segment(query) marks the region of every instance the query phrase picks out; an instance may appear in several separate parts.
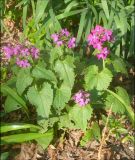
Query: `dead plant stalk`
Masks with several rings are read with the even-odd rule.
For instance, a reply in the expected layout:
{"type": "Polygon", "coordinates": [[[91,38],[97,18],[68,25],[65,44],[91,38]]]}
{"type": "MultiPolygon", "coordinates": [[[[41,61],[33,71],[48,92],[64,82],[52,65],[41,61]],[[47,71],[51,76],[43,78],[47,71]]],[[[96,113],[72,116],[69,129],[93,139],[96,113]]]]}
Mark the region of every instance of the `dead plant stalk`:
{"type": "Polygon", "coordinates": [[[96,160],[101,160],[101,154],[104,143],[105,145],[106,138],[106,134],[107,128],[109,121],[110,115],[111,117],[112,110],[112,106],[111,104],[110,110],[109,110],[106,122],[105,126],[102,133],[102,139],[101,139],[98,153],[98,159],[96,160]]]}

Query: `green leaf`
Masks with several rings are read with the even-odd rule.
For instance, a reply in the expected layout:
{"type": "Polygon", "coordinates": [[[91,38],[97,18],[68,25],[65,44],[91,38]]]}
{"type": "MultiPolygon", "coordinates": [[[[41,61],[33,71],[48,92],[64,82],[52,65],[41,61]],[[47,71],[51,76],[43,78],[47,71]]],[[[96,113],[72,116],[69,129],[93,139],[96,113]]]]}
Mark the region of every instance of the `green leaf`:
{"type": "Polygon", "coordinates": [[[89,11],[86,17],[86,25],[85,34],[85,38],[84,39],[86,40],[88,36],[88,35],[90,32],[91,27],[92,23],[91,25],[92,21],[92,18],[88,18],[91,17],[92,13],[90,12],[89,11]]]}
{"type": "Polygon", "coordinates": [[[101,0],[102,6],[102,7],[107,18],[109,21],[109,12],[108,5],[106,0],[101,0]]]}
{"type": "Polygon", "coordinates": [[[29,133],[17,134],[6,136],[1,137],[1,145],[11,143],[19,143],[32,140],[34,139],[34,140],[38,139],[37,140],[42,137],[43,138],[47,140],[48,138],[48,137],[52,136],[52,132],[48,132],[43,134],[41,133],[29,133]]]}
{"type": "Polygon", "coordinates": [[[75,127],[73,123],[72,123],[70,118],[69,115],[70,114],[66,114],[59,117],[59,124],[58,122],[59,129],[63,128],[67,128],[74,129],[75,127]]]}
{"type": "Polygon", "coordinates": [[[117,56],[114,56],[113,60],[112,58],[112,62],[115,72],[123,73],[127,75],[128,75],[126,67],[126,65],[123,60],[123,59],[117,56]]]}
{"type": "Polygon", "coordinates": [[[99,140],[101,137],[100,127],[99,127],[98,123],[95,122],[92,127],[93,137],[97,140],[99,140]]]}
{"type": "Polygon", "coordinates": [[[68,4],[64,12],[66,12],[64,13],[68,12],[74,7],[78,5],[78,2],[74,1],[70,1],[72,2],[68,4]]]}
{"type": "Polygon", "coordinates": [[[48,135],[45,137],[41,137],[36,139],[36,140],[38,143],[40,145],[44,148],[42,149],[46,149],[50,143],[53,139],[54,135],[53,131],[49,131],[45,133],[44,134],[48,135]]]}
{"type": "Polygon", "coordinates": [[[108,95],[106,99],[106,108],[110,108],[112,105],[112,111],[115,113],[119,113],[124,114],[125,112],[125,108],[118,99],[117,99],[112,95],[108,95]]]}
{"type": "Polygon", "coordinates": [[[116,111],[120,108],[121,110],[123,106],[123,109],[125,106],[126,112],[128,115],[134,127],[135,124],[134,113],[130,105],[130,102],[129,97],[126,91],[126,90],[121,87],[116,87],[116,93],[115,93],[112,91],[108,89],[106,91],[110,93],[113,98],[110,98],[110,96],[106,102],[106,105],[109,106],[110,104],[113,105],[115,101],[119,100],[117,101],[119,101],[119,105],[117,102],[117,109],[116,106],[112,106],[112,111],[113,110],[115,109],[116,111]],[[116,99],[118,99],[114,101],[114,98],[116,99]]]}
{"type": "Polygon", "coordinates": [[[38,130],[42,128],[40,127],[32,124],[20,123],[2,123],[0,132],[2,133],[10,131],[22,129],[33,128],[38,129],[38,130]]]}
{"type": "Polygon", "coordinates": [[[61,28],[61,26],[55,15],[54,10],[53,12],[52,6],[49,10],[50,15],[52,22],[52,30],[54,34],[54,31],[58,32],[61,28]]]}
{"type": "Polygon", "coordinates": [[[116,2],[117,1],[112,1],[111,4],[111,8],[110,15],[108,23],[108,28],[111,28],[112,24],[114,20],[114,13],[113,8],[115,8],[116,2]]]}
{"type": "Polygon", "coordinates": [[[2,85],[1,88],[1,92],[4,93],[4,94],[9,96],[11,100],[12,97],[13,101],[11,102],[16,101],[16,104],[18,104],[22,107],[23,107],[26,112],[28,112],[28,109],[25,102],[14,90],[9,87],[5,85],[2,85]]]}
{"type": "Polygon", "coordinates": [[[65,106],[66,103],[70,100],[71,94],[71,88],[68,87],[62,84],[61,87],[56,90],[56,93],[54,99],[53,105],[55,109],[62,110],[65,106]]]}
{"type": "Polygon", "coordinates": [[[49,116],[52,103],[53,99],[53,91],[50,84],[48,83],[44,83],[41,90],[39,92],[38,89],[34,87],[35,86],[29,88],[27,95],[30,102],[32,104],[36,106],[36,109],[39,117],[46,118],[50,117],[49,116]]]}
{"type": "Polygon", "coordinates": [[[20,2],[15,6],[16,8],[19,7],[24,4],[28,2],[30,0],[23,0],[20,2]]]}
{"type": "Polygon", "coordinates": [[[17,91],[19,94],[19,95],[23,95],[22,94],[26,88],[30,85],[31,85],[31,84],[33,80],[33,79],[30,74],[30,70],[26,69],[21,69],[18,74],[17,77],[16,87],[17,91]]]}
{"type": "Polygon", "coordinates": [[[44,1],[42,0],[38,0],[36,6],[36,11],[35,20],[35,24],[39,24],[38,23],[42,17],[46,8],[48,4],[49,0],[44,1]]]}
{"type": "MultiPolygon", "coordinates": [[[[106,105],[109,109],[110,108],[112,104],[112,111],[116,113],[119,113],[124,114],[126,110],[125,106],[118,100],[120,99],[118,99],[112,95],[111,94],[107,96],[106,101],[106,105]]],[[[128,95],[126,91],[126,90],[121,87],[117,87],[115,88],[116,92],[116,95],[117,93],[119,97],[120,96],[124,101],[127,106],[130,106],[130,100],[128,95]]]]}
{"type": "Polygon", "coordinates": [[[85,23],[85,19],[87,11],[83,11],[81,15],[79,27],[77,35],[77,38],[76,43],[78,44],[81,38],[83,30],[85,23]]]}
{"type": "Polygon", "coordinates": [[[35,78],[41,79],[39,78],[44,79],[51,81],[54,85],[55,84],[57,83],[57,80],[55,74],[50,70],[48,70],[44,68],[41,66],[38,65],[33,69],[32,74],[35,78]]]}
{"type": "Polygon", "coordinates": [[[80,144],[83,146],[85,146],[87,142],[88,142],[94,139],[99,140],[101,137],[100,129],[98,123],[96,122],[95,121],[91,128],[87,130],[81,140],[80,144]]]}
{"type": "Polygon", "coordinates": [[[69,111],[69,115],[70,119],[74,121],[77,128],[79,128],[83,130],[84,131],[86,130],[87,126],[87,121],[90,120],[92,113],[92,109],[90,105],[87,105],[83,107],[81,107],[77,105],[76,105],[69,111]]]}
{"type": "Polygon", "coordinates": [[[63,55],[63,51],[62,51],[61,47],[55,47],[51,49],[50,55],[50,59],[49,60],[51,64],[54,64],[54,61],[59,58],[59,57],[63,55]]]}
{"type": "Polygon", "coordinates": [[[74,14],[78,14],[88,9],[86,8],[84,9],[82,9],[68,12],[63,13],[56,16],[58,20],[71,16],[76,15],[74,14]]]}
{"type": "Polygon", "coordinates": [[[9,152],[3,152],[2,154],[1,152],[0,159],[1,160],[8,160],[9,158],[8,159],[9,155],[9,152]]]}
{"type": "Polygon", "coordinates": [[[26,25],[27,13],[28,7],[28,0],[27,1],[25,4],[24,2],[23,10],[23,14],[22,18],[23,22],[23,29],[25,29],[26,25]]]}
{"type": "Polygon", "coordinates": [[[95,65],[91,65],[88,69],[88,71],[85,76],[85,87],[88,91],[89,90],[96,88],[98,90],[103,90],[107,89],[109,85],[112,80],[112,73],[106,68],[103,70],[99,72],[98,69],[99,68],[95,65]]]}
{"type": "Polygon", "coordinates": [[[10,112],[18,109],[21,108],[21,107],[18,102],[11,97],[9,96],[7,96],[4,107],[5,112],[8,113],[10,112]]]}
{"type": "Polygon", "coordinates": [[[120,28],[123,35],[126,34],[128,25],[127,21],[127,17],[126,13],[124,9],[121,9],[119,13],[120,21],[120,28]]]}
{"type": "Polygon", "coordinates": [[[55,66],[55,68],[54,68],[60,78],[60,80],[63,80],[63,84],[70,88],[71,89],[72,89],[74,82],[75,77],[73,67],[73,62],[71,61],[71,57],[69,56],[67,57],[66,58],[66,59],[62,61],[63,60],[57,60],[55,66]]]}
{"type": "Polygon", "coordinates": [[[92,129],[88,129],[85,133],[80,142],[81,146],[84,146],[90,141],[94,138],[93,135],[92,129]]]}

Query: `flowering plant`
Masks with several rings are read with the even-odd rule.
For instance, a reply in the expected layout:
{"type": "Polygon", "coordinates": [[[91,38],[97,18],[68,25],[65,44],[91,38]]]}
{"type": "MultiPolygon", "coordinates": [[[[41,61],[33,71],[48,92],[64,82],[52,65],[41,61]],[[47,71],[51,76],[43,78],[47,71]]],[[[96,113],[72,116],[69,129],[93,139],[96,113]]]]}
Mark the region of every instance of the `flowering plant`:
{"type": "Polygon", "coordinates": [[[51,35],[51,39],[52,38],[54,43],[58,46],[60,46],[64,45],[68,47],[69,48],[74,48],[75,47],[75,43],[76,39],[75,37],[71,37],[69,31],[65,28],[66,29],[62,29],[60,33],[54,34],[51,35]]]}
{"type": "MultiPolygon", "coordinates": [[[[70,32],[66,29],[62,29],[59,33],[55,33],[50,36],[55,46],[48,51],[41,54],[38,49],[33,46],[27,47],[22,45],[12,46],[6,46],[3,48],[3,52],[6,58],[11,61],[14,59],[16,63],[17,70],[11,69],[12,73],[15,78],[15,80],[2,85],[2,92],[7,96],[4,108],[7,113],[21,108],[25,111],[28,117],[33,106],[36,109],[37,123],[40,127],[39,132],[48,136],[49,132],[48,142],[44,142],[44,137],[40,135],[36,140],[45,148],[50,143],[53,138],[53,131],[51,130],[56,125],[58,131],[62,129],[65,130],[66,128],[75,129],[81,129],[85,134],[89,129],[89,123],[97,114],[103,114],[99,111],[102,109],[106,112],[111,108],[112,112],[120,114],[127,114],[134,125],[134,121],[133,112],[130,106],[130,99],[125,89],[118,86],[113,89],[110,86],[114,75],[120,72],[127,74],[125,65],[121,58],[114,56],[111,50],[110,45],[114,40],[112,31],[104,28],[104,27],[97,25],[88,36],[87,40],[88,42],[88,46],[91,46],[97,50],[96,57],[92,53],[91,57],[86,59],[85,56],[78,54],[76,48],[76,38],[71,36],[70,32]],[[117,66],[118,58],[120,64],[122,67],[117,66]],[[103,67],[101,67],[101,59],[103,62],[103,67]]],[[[96,125],[99,132],[99,126],[96,122],[96,125]]],[[[13,67],[11,63],[11,68],[13,67]]]]}
{"type": "Polygon", "coordinates": [[[15,59],[17,65],[22,68],[26,68],[30,66],[30,61],[32,61],[32,59],[38,59],[39,55],[39,49],[35,48],[34,46],[28,47],[21,45],[20,44],[15,46],[11,46],[10,44],[8,45],[3,47],[4,57],[8,60],[10,61],[11,57],[13,59],[15,59]]]}

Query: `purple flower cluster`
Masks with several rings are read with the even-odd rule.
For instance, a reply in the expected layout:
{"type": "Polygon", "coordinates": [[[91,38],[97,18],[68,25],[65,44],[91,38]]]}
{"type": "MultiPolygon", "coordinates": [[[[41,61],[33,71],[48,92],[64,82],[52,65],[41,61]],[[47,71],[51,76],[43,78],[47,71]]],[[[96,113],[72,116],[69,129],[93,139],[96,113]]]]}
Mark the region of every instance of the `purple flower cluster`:
{"type": "Polygon", "coordinates": [[[92,45],[93,47],[94,48],[99,50],[100,52],[101,53],[97,54],[97,58],[100,59],[106,59],[107,56],[110,52],[106,45],[108,41],[109,42],[112,42],[114,38],[113,39],[112,31],[104,28],[101,26],[97,25],[94,29],[93,28],[90,34],[89,34],[87,39],[88,41],[88,45],[92,45]]]}
{"type": "Polygon", "coordinates": [[[30,66],[30,61],[28,60],[33,59],[38,59],[39,55],[39,49],[35,48],[34,46],[28,47],[19,44],[19,45],[14,46],[10,45],[5,46],[2,48],[3,50],[4,55],[6,59],[11,60],[9,59],[14,58],[16,62],[17,65],[22,68],[26,68],[30,66]]]}
{"type": "Polygon", "coordinates": [[[90,102],[90,97],[89,99],[90,95],[88,92],[81,90],[80,90],[73,96],[73,101],[74,99],[75,103],[80,104],[78,105],[82,107],[86,105],[90,102]]]}
{"type": "Polygon", "coordinates": [[[54,43],[58,46],[60,46],[64,45],[68,47],[69,48],[74,48],[75,47],[76,39],[75,37],[71,37],[69,31],[65,28],[66,29],[62,29],[59,33],[52,34],[51,37],[52,38],[54,43]]]}

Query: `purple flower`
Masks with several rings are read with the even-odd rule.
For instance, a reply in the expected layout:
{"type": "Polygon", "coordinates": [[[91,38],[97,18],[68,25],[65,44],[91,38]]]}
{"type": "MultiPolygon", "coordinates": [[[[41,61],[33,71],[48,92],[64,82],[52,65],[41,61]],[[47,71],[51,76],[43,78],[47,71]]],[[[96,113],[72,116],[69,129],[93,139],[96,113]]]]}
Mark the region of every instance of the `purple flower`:
{"type": "Polygon", "coordinates": [[[106,58],[109,53],[109,51],[106,45],[108,44],[104,43],[105,42],[112,42],[114,38],[113,39],[112,32],[111,30],[108,30],[104,28],[101,26],[97,25],[94,29],[93,28],[90,34],[89,34],[87,39],[88,43],[88,45],[92,45],[93,47],[94,48],[99,50],[100,52],[101,53],[97,54],[97,58],[100,59],[106,59],[106,58]]]}
{"type": "Polygon", "coordinates": [[[53,34],[51,35],[51,39],[52,38],[54,43],[58,46],[62,46],[63,45],[69,48],[74,48],[75,46],[75,41],[76,41],[75,37],[72,37],[71,38],[70,33],[67,29],[68,28],[66,28],[62,29],[59,33],[53,34]]]}
{"type": "Polygon", "coordinates": [[[62,35],[66,35],[64,36],[68,37],[70,33],[69,32],[67,29],[67,28],[61,30],[62,35]]]}
{"type": "Polygon", "coordinates": [[[5,57],[10,60],[12,55],[13,55],[14,51],[13,53],[13,49],[9,44],[8,46],[4,46],[3,49],[5,57]]]}
{"type": "Polygon", "coordinates": [[[101,53],[97,54],[97,58],[100,59],[106,59],[108,54],[111,52],[107,49],[107,47],[104,48],[103,49],[102,48],[101,53]]]}
{"type": "Polygon", "coordinates": [[[100,50],[102,49],[102,43],[100,42],[95,43],[93,44],[93,48],[100,50]]]}
{"type": "Polygon", "coordinates": [[[109,30],[106,29],[101,39],[101,41],[105,42],[106,41],[111,41],[112,37],[112,32],[113,31],[109,30]]]}
{"type": "Polygon", "coordinates": [[[104,28],[102,26],[98,25],[97,24],[94,30],[92,30],[92,33],[96,34],[95,33],[99,35],[103,33],[104,32],[104,28]]]}
{"type": "Polygon", "coordinates": [[[69,39],[68,44],[68,48],[74,48],[75,47],[75,43],[76,39],[77,38],[73,37],[69,39]]]}
{"type": "Polygon", "coordinates": [[[63,43],[63,41],[58,41],[56,42],[57,46],[61,46],[63,43]]]}
{"type": "Polygon", "coordinates": [[[28,60],[20,60],[18,57],[16,63],[19,67],[24,68],[26,68],[30,66],[30,62],[29,64],[28,60]]]}
{"type": "Polygon", "coordinates": [[[96,55],[99,61],[99,59],[106,59],[107,56],[105,54],[101,53],[100,53],[96,55]]]}
{"type": "Polygon", "coordinates": [[[33,58],[37,59],[39,56],[39,49],[38,49],[33,46],[33,47],[30,48],[31,54],[33,58]]]}
{"type": "Polygon", "coordinates": [[[99,41],[99,37],[97,35],[93,34],[89,34],[88,37],[88,39],[87,39],[89,43],[89,45],[93,45],[98,43],[99,41]]]}
{"type": "Polygon", "coordinates": [[[57,34],[52,34],[51,37],[55,43],[56,42],[57,42],[59,38],[59,35],[57,34]]]}
{"type": "Polygon", "coordinates": [[[14,47],[13,51],[14,53],[14,55],[20,54],[22,47],[21,45],[16,45],[18,46],[14,47]]]}
{"type": "Polygon", "coordinates": [[[21,55],[24,56],[28,56],[30,53],[28,48],[23,48],[21,51],[21,55]]]}
{"type": "Polygon", "coordinates": [[[89,99],[90,94],[88,92],[81,90],[79,90],[73,97],[73,99],[75,102],[76,103],[80,106],[82,107],[86,105],[90,102],[90,97],[89,99]]]}
{"type": "Polygon", "coordinates": [[[16,64],[20,67],[25,68],[30,66],[29,58],[30,59],[37,59],[39,56],[39,49],[35,48],[34,46],[30,47],[27,47],[23,45],[18,44],[20,45],[12,46],[11,45],[5,46],[3,47],[3,51],[6,58],[10,60],[12,58],[16,59],[16,64]]]}

